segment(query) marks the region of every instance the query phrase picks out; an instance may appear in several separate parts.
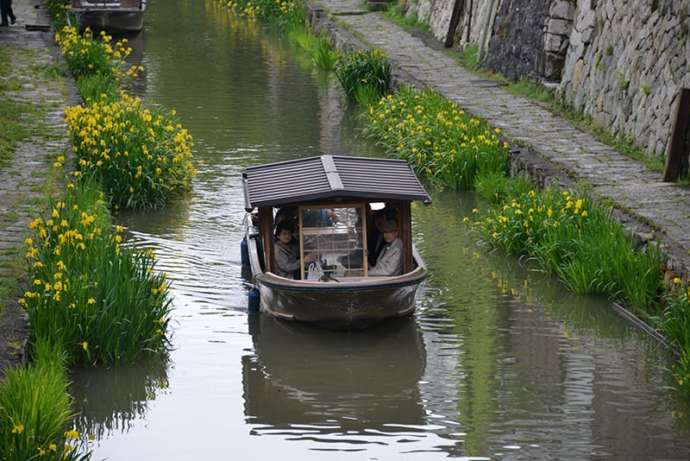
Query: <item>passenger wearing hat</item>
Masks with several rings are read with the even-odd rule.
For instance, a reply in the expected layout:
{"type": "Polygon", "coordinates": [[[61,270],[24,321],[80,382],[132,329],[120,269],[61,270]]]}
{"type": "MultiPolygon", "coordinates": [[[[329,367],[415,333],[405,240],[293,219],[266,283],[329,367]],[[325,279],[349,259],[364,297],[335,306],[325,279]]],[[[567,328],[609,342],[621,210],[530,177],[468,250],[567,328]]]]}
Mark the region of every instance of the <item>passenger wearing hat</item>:
{"type": "Polygon", "coordinates": [[[375,265],[369,269],[368,275],[373,276],[394,276],[402,274],[402,243],[398,236],[398,229],[397,222],[393,219],[384,219],[376,223],[377,227],[382,234],[385,244],[378,256],[375,265]]]}

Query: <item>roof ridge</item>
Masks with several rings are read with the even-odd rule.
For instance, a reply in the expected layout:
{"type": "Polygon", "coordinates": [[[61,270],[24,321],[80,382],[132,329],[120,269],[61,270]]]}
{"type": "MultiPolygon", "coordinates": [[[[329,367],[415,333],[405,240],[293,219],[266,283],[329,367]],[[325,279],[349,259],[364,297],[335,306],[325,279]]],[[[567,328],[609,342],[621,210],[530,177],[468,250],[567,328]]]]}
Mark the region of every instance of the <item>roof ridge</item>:
{"type": "Polygon", "coordinates": [[[328,180],[331,191],[343,190],[344,186],[334,161],[332,155],[321,155],[321,161],[323,168],[328,180]]]}

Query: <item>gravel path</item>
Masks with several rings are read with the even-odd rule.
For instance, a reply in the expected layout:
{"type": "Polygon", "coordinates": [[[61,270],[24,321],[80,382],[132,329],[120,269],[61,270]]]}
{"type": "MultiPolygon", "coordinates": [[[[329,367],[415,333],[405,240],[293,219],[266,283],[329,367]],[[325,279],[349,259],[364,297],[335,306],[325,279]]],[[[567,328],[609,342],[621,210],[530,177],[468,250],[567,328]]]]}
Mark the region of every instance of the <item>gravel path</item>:
{"type": "MultiPolygon", "coordinates": [[[[30,32],[25,29],[25,24],[49,24],[47,14],[39,0],[13,0],[13,7],[18,23],[8,28],[0,28],[0,48],[10,51],[10,75],[4,77],[4,82],[10,89],[0,95],[0,104],[4,100],[13,100],[31,106],[30,112],[22,115],[22,124],[31,129],[31,136],[18,145],[12,159],[0,168],[0,277],[19,280],[22,284],[27,273],[22,257],[25,239],[28,233],[27,224],[44,208],[46,194],[55,187],[56,172],[51,169],[54,159],[60,155],[65,155],[67,147],[66,129],[63,118],[64,107],[75,102],[76,94],[65,67],[58,58],[57,50],[53,44],[53,32],[30,32]]],[[[0,300],[0,377],[5,368],[23,360],[27,334],[25,316],[15,299],[0,300]]]]}

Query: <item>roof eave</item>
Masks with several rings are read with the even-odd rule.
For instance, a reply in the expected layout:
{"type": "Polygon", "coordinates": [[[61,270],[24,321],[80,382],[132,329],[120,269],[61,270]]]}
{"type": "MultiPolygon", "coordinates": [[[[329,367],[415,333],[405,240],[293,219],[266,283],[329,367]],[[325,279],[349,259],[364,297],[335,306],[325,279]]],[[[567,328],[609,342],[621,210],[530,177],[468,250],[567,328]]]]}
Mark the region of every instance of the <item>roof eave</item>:
{"type": "Polygon", "coordinates": [[[297,197],[289,197],[277,200],[250,202],[247,196],[246,181],[245,183],[245,209],[249,211],[259,207],[274,207],[300,204],[325,200],[335,200],[333,201],[353,199],[362,200],[369,202],[404,201],[409,202],[419,201],[426,205],[432,204],[432,199],[428,195],[425,197],[404,195],[386,194],[373,194],[369,192],[340,190],[327,193],[323,193],[304,195],[297,197]]]}

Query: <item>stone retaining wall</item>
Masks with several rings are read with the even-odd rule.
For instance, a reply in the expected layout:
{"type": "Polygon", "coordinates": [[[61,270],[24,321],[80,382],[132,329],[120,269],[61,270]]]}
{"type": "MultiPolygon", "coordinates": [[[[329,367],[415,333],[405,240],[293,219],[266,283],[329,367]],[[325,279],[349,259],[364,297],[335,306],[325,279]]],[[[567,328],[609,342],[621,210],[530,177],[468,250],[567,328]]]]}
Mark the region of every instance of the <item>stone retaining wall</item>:
{"type": "Polygon", "coordinates": [[[408,16],[415,16],[420,21],[428,25],[433,35],[442,43],[451,35],[454,48],[462,49],[470,45],[477,47],[478,57],[486,63],[488,67],[505,75],[512,79],[529,78],[559,81],[568,46],[568,37],[571,31],[575,12],[574,0],[458,0],[457,5],[455,0],[408,0],[402,3],[408,16]],[[459,12],[458,25],[451,31],[451,18],[456,4],[459,12]]]}
{"type": "Polygon", "coordinates": [[[565,100],[592,117],[601,126],[616,134],[632,137],[640,146],[657,155],[663,155],[667,147],[680,88],[690,86],[690,18],[690,0],[578,0],[574,26],[571,36],[560,89],[565,100]]]}
{"type": "MultiPolygon", "coordinates": [[[[500,73],[513,80],[527,77],[537,80],[543,76],[549,79],[560,77],[560,69],[550,65],[548,75],[544,75],[546,71],[545,35],[544,30],[552,0],[503,0],[500,5],[495,18],[492,35],[484,64],[489,68],[500,73]]],[[[558,49],[560,45],[553,47],[558,49]]]]}
{"type": "Polygon", "coordinates": [[[455,47],[477,46],[479,57],[487,67],[514,80],[529,79],[557,84],[560,94],[566,102],[593,118],[597,124],[613,134],[630,138],[641,147],[658,156],[664,155],[667,150],[680,89],[690,87],[690,0],[457,0],[461,18],[456,29],[450,31],[452,11],[456,4],[455,0],[406,0],[407,13],[428,24],[433,35],[443,43],[450,33],[455,47]]]}

